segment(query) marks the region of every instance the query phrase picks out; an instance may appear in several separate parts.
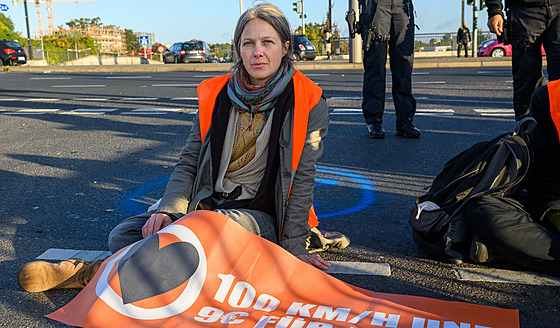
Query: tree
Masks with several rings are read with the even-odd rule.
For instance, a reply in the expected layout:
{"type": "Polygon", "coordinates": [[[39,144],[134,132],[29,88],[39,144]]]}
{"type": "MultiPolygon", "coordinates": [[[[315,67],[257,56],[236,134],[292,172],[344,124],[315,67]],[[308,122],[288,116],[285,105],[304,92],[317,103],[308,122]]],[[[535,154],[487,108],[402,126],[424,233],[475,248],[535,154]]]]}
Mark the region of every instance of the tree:
{"type": "Polygon", "coordinates": [[[88,27],[89,26],[103,26],[99,17],[94,17],[96,18],[84,18],[74,19],[66,23],[66,25],[72,29],[76,28],[77,29],[84,29],[88,27]]]}
{"type": "Polygon", "coordinates": [[[126,45],[126,51],[130,53],[131,52],[135,51],[136,52],[140,50],[140,45],[138,37],[134,34],[133,30],[129,29],[125,29],[125,35],[126,41],[125,39],[126,45]]]}
{"type": "Polygon", "coordinates": [[[12,20],[8,17],[7,18],[4,14],[0,13],[0,39],[4,39],[13,40],[18,39],[20,36],[15,32],[14,28],[14,24],[12,20]]]}

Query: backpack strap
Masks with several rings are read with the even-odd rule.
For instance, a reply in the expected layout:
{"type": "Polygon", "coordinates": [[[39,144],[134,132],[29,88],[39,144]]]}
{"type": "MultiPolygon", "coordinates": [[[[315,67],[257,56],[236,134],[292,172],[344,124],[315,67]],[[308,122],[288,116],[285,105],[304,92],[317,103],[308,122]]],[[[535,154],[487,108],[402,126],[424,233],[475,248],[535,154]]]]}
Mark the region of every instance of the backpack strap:
{"type": "Polygon", "coordinates": [[[518,122],[513,133],[514,136],[519,135],[525,134],[529,134],[535,127],[537,125],[537,121],[532,117],[526,117],[524,118],[518,122]]]}

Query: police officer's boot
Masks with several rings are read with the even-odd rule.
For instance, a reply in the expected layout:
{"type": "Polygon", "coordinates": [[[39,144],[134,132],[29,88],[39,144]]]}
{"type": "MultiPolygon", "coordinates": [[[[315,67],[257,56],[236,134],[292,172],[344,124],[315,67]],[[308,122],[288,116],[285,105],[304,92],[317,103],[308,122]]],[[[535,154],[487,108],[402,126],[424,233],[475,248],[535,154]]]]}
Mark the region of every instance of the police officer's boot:
{"type": "Polygon", "coordinates": [[[44,261],[36,261],[28,263],[20,269],[17,275],[17,279],[18,283],[23,290],[30,292],[39,292],[52,289],[71,288],[84,288],[93,277],[104,260],[98,260],[94,262],[79,260],[81,259],[71,259],[56,263],[52,263],[44,261]]]}
{"type": "Polygon", "coordinates": [[[380,139],[384,138],[385,134],[385,132],[382,125],[382,119],[376,119],[371,123],[367,124],[367,128],[368,134],[369,137],[375,139],[380,139]]]}
{"type": "Polygon", "coordinates": [[[397,119],[396,126],[396,135],[398,136],[402,136],[406,138],[419,138],[421,134],[419,129],[415,127],[412,121],[412,118],[407,118],[405,119],[397,119]]]}

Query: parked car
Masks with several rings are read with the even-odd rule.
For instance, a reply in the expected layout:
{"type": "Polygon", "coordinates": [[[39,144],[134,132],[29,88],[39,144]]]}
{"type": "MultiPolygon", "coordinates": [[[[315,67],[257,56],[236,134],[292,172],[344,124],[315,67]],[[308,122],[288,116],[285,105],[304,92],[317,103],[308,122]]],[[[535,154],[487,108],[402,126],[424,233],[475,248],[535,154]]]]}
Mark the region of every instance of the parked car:
{"type": "Polygon", "coordinates": [[[208,44],[204,41],[188,41],[184,42],[179,42],[172,45],[167,52],[164,53],[164,63],[177,63],[200,62],[209,62],[209,58],[211,58],[211,50],[208,44]]]}
{"type": "Polygon", "coordinates": [[[295,56],[295,60],[315,60],[317,53],[315,46],[303,35],[296,34],[292,36],[292,48],[295,56]]]}
{"type": "MultiPolygon", "coordinates": [[[[495,37],[494,39],[490,39],[482,42],[479,47],[478,54],[479,57],[495,57],[512,56],[512,48],[511,44],[507,45],[498,42],[498,41],[495,37]]],[[[544,57],[546,53],[543,46],[541,46],[541,52],[544,57]]]]}
{"type": "Polygon", "coordinates": [[[27,63],[27,56],[23,47],[20,46],[17,42],[8,40],[0,40],[0,66],[7,65],[19,65],[27,63]]]}

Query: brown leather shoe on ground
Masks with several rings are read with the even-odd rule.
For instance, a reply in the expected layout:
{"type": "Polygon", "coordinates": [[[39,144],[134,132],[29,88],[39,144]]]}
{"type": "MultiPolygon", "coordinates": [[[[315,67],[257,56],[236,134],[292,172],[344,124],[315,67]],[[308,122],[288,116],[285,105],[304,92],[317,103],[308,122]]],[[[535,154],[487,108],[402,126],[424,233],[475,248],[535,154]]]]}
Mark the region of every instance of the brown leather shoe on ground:
{"type": "Polygon", "coordinates": [[[93,262],[76,259],[63,261],[56,263],[52,263],[44,261],[36,261],[28,263],[20,269],[17,275],[17,280],[20,287],[24,290],[30,292],[39,292],[52,289],[69,288],[82,288],[86,286],[88,282],[92,279],[100,265],[105,260],[100,260],[93,262]]]}

